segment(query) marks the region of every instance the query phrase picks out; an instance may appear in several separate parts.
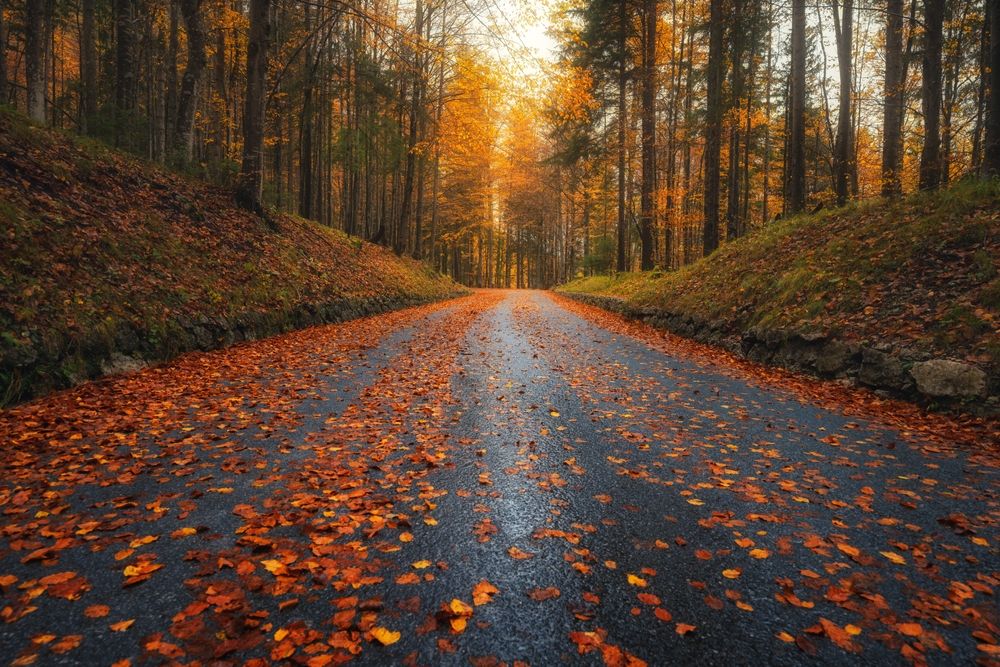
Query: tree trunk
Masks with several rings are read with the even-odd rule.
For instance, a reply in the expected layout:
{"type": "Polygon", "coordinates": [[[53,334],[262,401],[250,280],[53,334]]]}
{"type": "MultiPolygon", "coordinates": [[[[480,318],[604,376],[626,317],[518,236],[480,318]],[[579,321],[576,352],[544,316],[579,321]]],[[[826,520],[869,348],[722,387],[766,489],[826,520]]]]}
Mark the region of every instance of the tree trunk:
{"type": "Polygon", "coordinates": [[[682,188],[683,192],[682,213],[683,227],[683,253],[681,259],[682,266],[694,260],[694,249],[693,226],[689,218],[692,202],[691,182],[692,176],[693,94],[694,85],[693,80],[694,62],[693,55],[694,31],[693,27],[688,29],[688,51],[685,59],[686,63],[684,90],[685,99],[684,108],[684,135],[682,155],[683,171],[682,188]]]}
{"type": "Polygon", "coordinates": [[[226,29],[223,24],[216,28],[215,63],[215,87],[218,98],[214,111],[215,138],[214,143],[214,159],[221,163],[227,158],[228,134],[228,120],[229,98],[227,81],[226,60],[227,49],[226,38],[226,29]]]}
{"type": "Polygon", "coordinates": [[[723,44],[724,9],[722,0],[711,0],[710,7],[709,50],[707,68],[707,114],[705,127],[704,178],[704,208],[703,253],[705,257],[718,248],[719,236],[720,174],[722,115],[723,44]]]}
{"type": "Polygon", "coordinates": [[[45,29],[46,25],[45,16],[49,0],[26,0],[26,36],[25,70],[27,91],[27,106],[28,116],[37,123],[46,123],[46,101],[47,47],[48,37],[45,29]]]}
{"type": "Polygon", "coordinates": [[[82,0],[81,11],[82,15],[80,43],[81,93],[81,108],[80,113],[81,127],[85,134],[88,130],[91,120],[97,114],[97,61],[95,27],[95,0],[82,0]]]}
{"type": "Polygon", "coordinates": [[[401,205],[394,249],[397,254],[403,254],[409,248],[410,232],[410,221],[415,181],[419,119],[421,111],[421,82],[419,40],[423,30],[423,6],[421,0],[416,1],[415,27],[416,43],[413,48],[413,55],[410,65],[412,69],[412,86],[406,161],[401,205]]]}
{"type": "Polygon", "coordinates": [[[627,78],[625,56],[626,35],[627,27],[626,4],[625,0],[619,0],[619,17],[618,28],[620,32],[619,37],[620,58],[618,76],[618,160],[618,179],[617,243],[616,270],[620,272],[626,271],[626,223],[625,216],[626,194],[626,176],[625,172],[626,162],[626,104],[627,78]]]}
{"type": "Polygon", "coordinates": [[[922,105],[924,137],[920,161],[919,186],[922,190],[937,188],[941,184],[942,171],[941,148],[941,130],[940,126],[942,99],[942,59],[943,25],[945,0],[924,0],[924,44],[922,62],[922,105]]]}
{"type": "MultiPolygon", "coordinates": [[[[425,190],[426,162],[425,151],[421,151],[417,157],[416,166],[417,171],[416,198],[414,218],[413,251],[411,256],[415,259],[421,259],[423,254],[423,225],[425,190]]],[[[419,78],[419,85],[423,97],[424,79],[429,60],[418,50],[417,61],[418,65],[416,74],[419,78]]],[[[425,32],[422,36],[418,33],[422,41],[430,43],[432,20],[432,8],[428,7],[422,21],[425,32]]],[[[426,117],[422,105],[418,111],[418,118],[417,135],[423,140],[426,136],[426,117]]],[[[493,240],[493,230],[491,226],[489,238],[491,249],[493,240]]]]}
{"type": "Polygon", "coordinates": [[[842,207],[848,200],[854,160],[853,154],[854,142],[852,136],[852,87],[853,83],[852,70],[853,42],[853,0],[844,0],[842,14],[838,10],[838,0],[833,0],[832,4],[838,57],[839,81],[839,100],[838,123],[834,152],[834,175],[837,204],[842,207]]]}
{"type": "Polygon", "coordinates": [[[900,177],[902,150],[902,126],[904,110],[903,41],[903,0],[887,0],[886,13],[885,57],[883,132],[882,163],[881,171],[882,183],[882,196],[890,198],[898,197],[902,190],[900,177]]]}
{"type": "MultiPolygon", "coordinates": [[[[727,186],[726,236],[730,240],[737,238],[740,234],[740,194],[741,188],[740,181],[739,158],[741,139],[741,125],[738,112],[730,125],[728,159],[727,186]]],[[[729,111],[741,110],[745,83],[743,70],[744,52],[744,31],[746,27],[744,20],[743,0],[735,0],[731,7],[732,14],[730,18],[731,32],[731,63],[732,61],[729,111]]]]}
{"type": "Polygon", "coordinates": [[[951,181],[952,165],[952,149],[955,135],[953,129],[961,76],[960,75],[964,59],[961,31],[967,26],[965,11],[957,12],[956,8],[950,7],[946,9],[945,24],[947,28],[944,38],[944,51],[942,55],[943,79],[942,123],[941,128],[941,185],[946,185],[951,181]]]}
{"type": "Polygon", "coordinates": [[[179,20],[178,0],[170,0],[169,6],[168,39],[166,58],[166,70],[165,131],[166,135],[172,143],[177,127],[177,119],[176,119],[178,87],[177,65],[179,46],[179,20]]]}
{"type": "Polygon", "coordinates": [[[645,271],[653,269],[653,229],[655,222],[655,171],[656,167],[655,148],[656,55],[656,30],[658,17],[657,0],[644,0],[642,66],[643,70],[642,109],[642,177],[640,239],[641,245],[641,269],[645,271]]]}
{"type": "Polygon", "coordinates": [[[7,52],[7,33],[8,29],[5,14],[7,3],[5,0],[0,0],[0,104],[7,104],[8,94],[7,52]]]}
{"type": "Polygon", "coordinates": [[[985,2],[983,22],[980,38],[978,60],[978,71],[980,79],[977,89],[977,98],[975,120],[973,132],[971,164],[973,170],[978,172],[983,169],[983,139],[990,69],[990,46],[991,24],[993,8],[991,2],[985,2]]]}
{"type": "Polygon", "coordinates": [[[769,220],[770,174],[771,161],[771,117],[772,95],[772,60],[773,54],[772,50],[774,17],[772,0],[768,0],[767,16],[768,20],[766,70],[765,115],[763,153],[762,223],[767,224],[769,220]]]}
{"type": "MultiPolygon", "coordinates": [[[[313,217],[313,175],[314,153],[313,147],[314,129],[314,109],[313,99],[315,83],[316,61],[314,37],[310,36],[305,50],[304,65],[304,78],[302,98],[302,105],[299,122],[299,195],[298,212],[301,217],[309,219],[313,217]]],[[[313,28],[311,6],[304,3],[304,22],[306,33],[310,34],[313,28]]]]}
{"type": "MultiPolygon", "coordinates": [[[[1000,10],[994,5],[990,12],[989,83],[988,101],[986,109],[985,135],[984,148],[984,168],[987,173],[994,176],[1000,175],[1000,10]]],[[[992,0],[986,1],[992,4],[992,0]]]]}
{"type": "Polygon", "coordinates": [[[134,61],[134,0],[115,0],[115,27],[116,35],[115,58],[115,94],[116,108],[119,113],[119,126],[123,118],[123,114],[131,111],[135,108],[136,94],[136,81],[134,61]]]}
{"type": "Polygon", "coordinates": [[[187,63],[182,77],[176,119],[176,129],[174,137],[174,147],[177,158],[185,165],[193,159],[194,122],[202,73],[207,63],[205,52],[205,33],[201,8],[202,0],[179,0],[179,8],[185,24],[187,49],[187,63]]]}
{"type": "Polygon", "coordinates": [[[796,214],[805,208],[805,181],[806,171],[804,146],[805,142],[805,71],[806,65],[805,42],[805,0],[792,0],[791,72],[788,128],[788,153],[785,158],[787,179],[785,210],[786,214],[796,214]]]}
{"type": "Polygon", "coordinates": [[[267,57],[271,29],[269,12],[271,0],[250,0],[250,23],[247,50],[247,84],[244,104],[242,165],[235,194],[237,206],[264,216],[264,211],[261,199],[263,180],[263,147],[266,93],[267,57]]]}

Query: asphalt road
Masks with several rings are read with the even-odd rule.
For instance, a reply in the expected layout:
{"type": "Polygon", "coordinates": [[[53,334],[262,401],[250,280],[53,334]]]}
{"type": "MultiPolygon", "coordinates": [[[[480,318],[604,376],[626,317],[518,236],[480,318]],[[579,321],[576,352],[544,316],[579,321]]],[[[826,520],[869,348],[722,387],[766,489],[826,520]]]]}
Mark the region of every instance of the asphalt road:
{"type": "Polygon", "coordinates": [[[496,292],[247,344],[68,391],[0,413],[0,593],[0,657],[15,664],[283,663],[324,664],[647,664],[997,664],[1000,521],[996,443],[975,440],[963,425],[887,402],[868,407],[867,396],[740,363],[541,292],[496,292]]]}

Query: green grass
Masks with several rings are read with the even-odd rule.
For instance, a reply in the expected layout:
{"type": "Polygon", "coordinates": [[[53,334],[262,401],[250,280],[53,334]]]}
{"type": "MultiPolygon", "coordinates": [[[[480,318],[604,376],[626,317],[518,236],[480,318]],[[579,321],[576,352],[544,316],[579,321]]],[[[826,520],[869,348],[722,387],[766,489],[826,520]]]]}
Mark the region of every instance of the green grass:
{"type": "Polygon", "coordinates": [[[652,307],[722,325],[737,333],[752,327],[829,331],[860,340],[894,340],[944,356],[970,357],[997,364],[1000,287],[996,275],[1000,260],[1000,182],[970,179],[935,193],[920,193],[896,202],[870,201],[835,210],[781,220],[721,248],[711,256],[676,271],[579,278],[557,289],[618,298],[638,307],[652,307]]]}

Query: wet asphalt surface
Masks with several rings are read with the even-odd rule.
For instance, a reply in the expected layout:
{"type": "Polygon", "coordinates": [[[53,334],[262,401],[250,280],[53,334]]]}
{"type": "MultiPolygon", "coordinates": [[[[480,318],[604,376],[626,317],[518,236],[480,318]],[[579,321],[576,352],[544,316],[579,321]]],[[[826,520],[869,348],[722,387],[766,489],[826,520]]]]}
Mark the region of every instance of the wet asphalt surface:
{"type": "Polygon", "coordinates": [[[491,292],[395,318],[327,328],[319,341],[306,334],[185,362],[220,376],[170,390],[191,368],[156,378],[159,395],[137,406],[125,399],[143,386],[96,388],[52,421],[39,420],[70,400],[0,413],[0,431],[20,453],[7,459],[0,485],[0,585],[0,655],[7,664],[65,664],[245,662],[400,664],[657,664],[989,664],[1000,624],[995,588],[1000,572],[996,458],[820,406],[783,387],[610,330],[540,292],[491,292]],[[162,566],[143,581],[123,586],[123,568],[146,553],[162,566]],[[472,606],[466,627],[458,633],[440,608],[456,598],[472,606]],[[472,589],[485,579],[498,591],[474,606],[472,589]],[[73,573],[87,584],[60,590],[59,573],[73,573]],[[372,634],[373,626],[401,634],[385,647],[372,634]],[[84,609],[107,604],[107,615],[91,618],[84,609]],[[32,559],[26,555],[56,544],[54,551],[32,559]],[[131,626],[114,631],[111,623],[132,619],[131,626]]]}

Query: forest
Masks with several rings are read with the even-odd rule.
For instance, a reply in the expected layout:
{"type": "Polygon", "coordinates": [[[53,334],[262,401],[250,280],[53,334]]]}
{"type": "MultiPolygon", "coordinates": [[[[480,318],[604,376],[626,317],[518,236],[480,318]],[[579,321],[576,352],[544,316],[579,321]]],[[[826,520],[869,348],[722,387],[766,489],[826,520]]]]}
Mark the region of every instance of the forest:
{"type": "Polygon", "coordinates": [[[1000,169],[1000,97],[991,94],[1000,76],[1000,16],[990,0],[887,0],[856,6],[854,0],[790,0],[578,0],[543,4],[472,0],[3,0],[0,16],[0,100],[25,112],[38,123],[77,132],[232,189],[242,207],[266,216],[268,211],[293,213],[418,258],[470,286],[551,286],[582,275],[681,267],[783,216],[933,188],[1000,169]],[[550,56],[542,62],[515,31],[525,12],[545,17],[550,56]]]}

